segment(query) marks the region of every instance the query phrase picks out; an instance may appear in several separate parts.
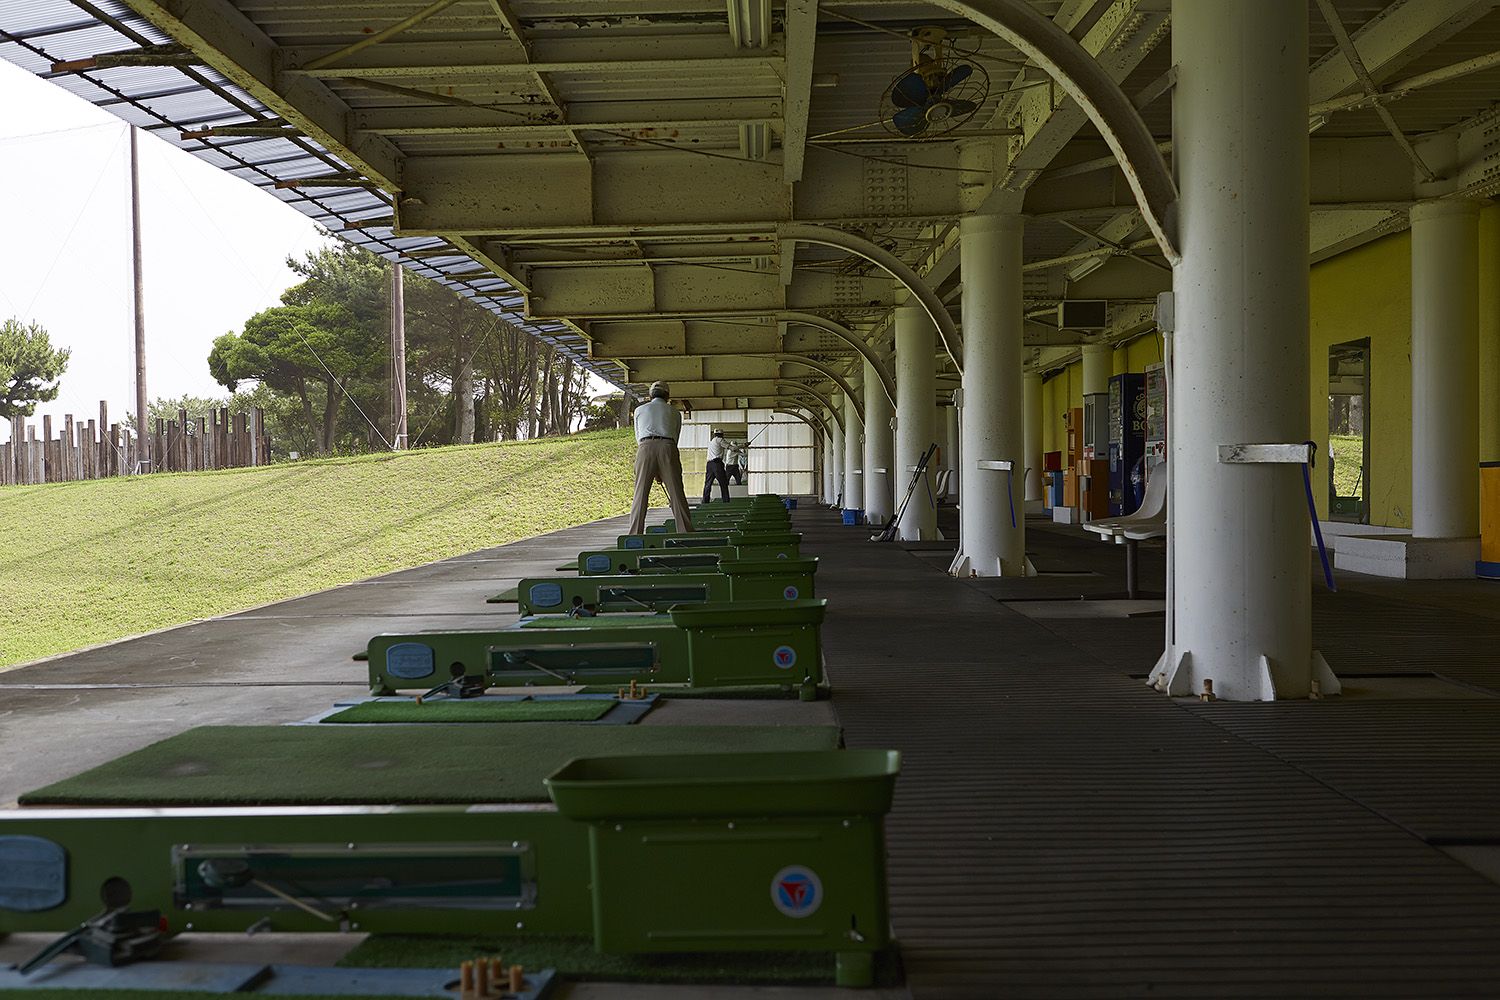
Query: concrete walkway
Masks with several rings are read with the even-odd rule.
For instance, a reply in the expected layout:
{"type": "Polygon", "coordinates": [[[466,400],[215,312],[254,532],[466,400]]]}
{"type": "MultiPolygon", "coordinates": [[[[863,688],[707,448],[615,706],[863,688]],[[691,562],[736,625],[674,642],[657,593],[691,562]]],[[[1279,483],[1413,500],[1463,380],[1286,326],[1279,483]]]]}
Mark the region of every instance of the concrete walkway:
{"type": "MultiPolygon", "coordinates": [[[[485,604],[524,577],[551,576],[583,550],[611,547],[628,526],[617,516],[257,608],[18,666],[0,675],[0,808],[14,808],[19,794],[82,771],[191,728],[208,725],[273,725],[305,719],[331,706],[335,700],[367,693],[366,665],[349,659],[375,634],[390,631],[502,627],[517,620],[514,604],[485,604]]],[[[185,934],[173,951],[180,961],[330,965],[364,938],[359,934],[259,934],[254,936],[185,934]]],[[[718,1000],[816,1000],[848,995],[877,1000],[904,1000],[907,990],[851,991],[831,988],[662,986],[653,984],[563,983],[552,995],[560,1000],[695,1000],[705,996],[718,1000]]],[[[831,702],[693,699],[660,704],[638,724],[832,725],[837,722],[831,702]]],[[[20,961],[39,950],[52,935],[18,934],[0,941],[0,964],[20,961]]],[[[653,524],[670,515],[665,509],[651,512],[653,524]]]]}

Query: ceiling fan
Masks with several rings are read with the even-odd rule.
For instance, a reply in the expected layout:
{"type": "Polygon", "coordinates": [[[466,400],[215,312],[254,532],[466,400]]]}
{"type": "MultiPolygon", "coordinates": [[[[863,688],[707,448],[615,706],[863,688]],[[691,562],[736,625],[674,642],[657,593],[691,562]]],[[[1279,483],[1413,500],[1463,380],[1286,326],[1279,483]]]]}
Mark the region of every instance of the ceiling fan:
{"type": "Polygon", "coordinates": [[[880,119],[889,131],[907,138],[932,138],[954,130],[969,120],[980,107],[989,91],[989,78],[982,66],[965,58],[966,53],[954,47],[943,28],[928,25],[912,31],[912,67],[889,83],[881,98],[880,119]]]}

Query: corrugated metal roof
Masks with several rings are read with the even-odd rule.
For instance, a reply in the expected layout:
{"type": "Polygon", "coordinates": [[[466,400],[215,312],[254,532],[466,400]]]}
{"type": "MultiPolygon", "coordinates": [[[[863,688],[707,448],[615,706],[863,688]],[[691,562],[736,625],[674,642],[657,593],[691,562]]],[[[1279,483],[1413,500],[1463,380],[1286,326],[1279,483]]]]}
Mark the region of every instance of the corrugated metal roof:
{"type": "MultiPolygon", "coordinates": [[[[350,168],[309,137],[182,139],[184,126],[243,123],[276,118],[263,104],[207,67],[124,66],[63,73],[51,72],[52,65],[172,40],[118,0],[76,4],[62,0],[0,1],[0,57],[44,78],[216,166],[264,189],[346,240],[456,290],[520,328],[560,347],[580,364],[609,381],[619,382],[619,369],[589,359],[586,347],[560,323],[527,321],[521,295],[497,277],[479,284],[453,276],[474,266],[467,257],[409,260],[400,254],[431,241],[393,236],[389,227],[350,228],[352,223],[390,217],[389,195],[366,188],[276,188],[277,182],[346,171],[350,168]]],[[[340,15],[357,20],[360,11],[386,25],[410,12],[409,3],[341,5],[340,15]]],[[[246,10],[285,10],[285,4],[246,5],[246,10]]],[[[454,6],[474,11],[489,4],[477,1],[454,6]]],[[[328,5],[306,4],[303,10],[329,12],[328,5]]]]}

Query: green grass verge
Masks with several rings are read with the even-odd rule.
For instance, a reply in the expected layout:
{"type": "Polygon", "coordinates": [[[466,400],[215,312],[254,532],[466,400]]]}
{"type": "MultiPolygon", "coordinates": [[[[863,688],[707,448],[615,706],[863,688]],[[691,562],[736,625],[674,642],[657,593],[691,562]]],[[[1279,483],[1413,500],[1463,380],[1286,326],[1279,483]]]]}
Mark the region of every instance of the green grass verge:
{"type": "Polygon", "coordinates": [[[356,705],[322,719],[322,723],[491,723],[514,722],[588,722],[597,720],[613,708],[616,702],[603,700],[528,701],[517,702],[473,701],[437,701],[420,704],[414,702],[367,702],[356,705]]]}
{"type": "MultiPolygon", "coordinates": [[[[345,967],[430,968],[458,968],[462,961],[497,955],[507,964],[519,964],[528,969],[552,968],[571,980],[634,981],[669,983],[764,984],[830,984],[834,982],[835,962],[832,954],[815,952],[679,953],[633,955],[603,955],[595,951],[589,939],[543,939],[456,937],[409,935],[372,935],[336,963],[345,967]]],[[[898,949],[893,945],[876,954],[876,986],[892,986],[902,981],[898,949]]]]}
{"type": "Polygon", "coordinates": [[[157,475],[0,489],[0,667],[197,619],[244,609],[628,511],[632,493],[634,438],[629,429],[534,441],[488,444],[280,464],[258,469],[157,475]]]}
{"type": "MultiPolygon", "coordinates": [[[[1364,441],[1362,435],[1330,435],[1329,447],[1334,457],[1334,467],[1333,480],[1338,496],[1361,496],[1365,488],[1362,477],[1364,441]]],[[[1319,455],[1318,468],[1323,471],[1322,480],[1327,483],[1327,456],[1319,455]]]]}

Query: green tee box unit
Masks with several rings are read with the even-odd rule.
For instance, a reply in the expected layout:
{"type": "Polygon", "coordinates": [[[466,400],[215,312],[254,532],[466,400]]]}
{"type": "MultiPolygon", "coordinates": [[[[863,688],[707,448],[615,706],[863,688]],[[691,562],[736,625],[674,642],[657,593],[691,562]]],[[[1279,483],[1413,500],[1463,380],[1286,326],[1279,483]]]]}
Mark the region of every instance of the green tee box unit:
{"type": "Polygon", "coordinates": [[[632,572],[644,574],[662,574],[716,570],[721,559],[741,557],[738,548],[731,546],[708,546],[686,550],[666,551],[654,548],[592,550],[579,553],[577,569],[581,575],[624,574],[632,572]]]}
{"type": "Polygon", "coordinates": [[[107,882],[128,882],[131,911],[159,919],[164,931],[238,933],[257,930],[563,938],[592,937],[603,953],[762,951],[829,952],[837,956],[840,986],[871,986],[869,954],[889,943],[883,812],[862,784],[895,780],[895,752],[825,751],[578,758],[547,779],[558,802],[459,806],[143,807],[6,810],[0,813],[0,932],[68,932],[99,914],[101,889],[107,882]],[[743,809],[723,800],[739,790],[748,798],[743,809]]]}
{"type": "Polygon", "coordinates": [[[522,579],[517,588],[517,604],[521,615],[555,614],[583,606],[601,613],[639,610],[660,611],[677,604],[754,600],[813,598],[812,578],[818,561],[814,558],[800,557],[793,559],[735,559],[722,561],[708,571],[639,575],[586,575],[574,578],[522,579]]]}
{"type": "MultiPolygon", "coordinates": [[[[788,532],[792,525],[788,518],[768,518],[714,517],[712,518],[694,518],[692,522],[695,531],[715,532],[719,531],[758,532],[788,532]]],[[[654,533],[680,534],[674,519],[670,519],[662,525],[667,531],[654,533]]]]}
{"type": "MultiPolygon", "coordinates": [[[[738,753],[689,756],[583,757],[568,764],[545,779],[562,815],[589,824],[595,947],[602,952],[786,949],[870,953],[889,942],[883,817],[889,810],[900,758],[896,751],[861,750],[818,753],[738,753]],[[673,892],[663,892],[662,872],[672,872],[673,892]]],[[[841,961],[839,967],[864,968],[868,963],[841,961]]]]}
{"type": "Polygon", "coordinates": [[[722,559],[719,566],[720,571],[729,578],[731,601],[763,601],[808,599],[815,597],[814,580],[818,563],[817,557],[796,557],[783,558],[756,558],[722,559]]]}
{"type": "Polygon", "coordinates": [[[658,549],[679,550],[694,548],[712,548],[732,546],[741,550],[740,554],[746,558],[792,556],[800,555],[800,533],[788,532],[716,532],[673,534],[622,535],[617,537],[617,548],[624,550],[658,549]]]}
{"type": "Polygon", "coordinates": [[[388,695],[401,690],[425,690],[458,676],[482,676],[491,687],[628,682],[632,680],[714,687],[754,684],[799,685],[810,700],[822,678],[820,632],[827,601],[803,600],[743,601],[677,606],[664,615],[623,615],[587,618],[534,617],[509,628],[490,631],[444,631],[378,635],[369,642],[368,663],[371,694],[388,695]]]}
{"type": "Polygon", "coordinates": [[[246,931],[265,919],[273,930],[515,934],[519,925],[539,936],[588,933],[592,909],[586,866],[586,829],[535,803],[468,806],[332,806],[44,808],[0,811],[0,932],[69,929],[100,913],[100,889],[112,876],[127,879],[132,891],[132,910],[159,910],[170,931],[246,931]],[[270,889],[293,895],[329,919],[316,916],[270,889]]]}
{"type": "Polygon", "coordinates": [[[525,629],[517,626],[488,631],[432,631],[408,634],[386,634],[373,637],[368,646],[370,689],[373,695],[389,695],[405,690],[425,691],[456,677],[482,677],[489,686],[515,686],[599,683],[620,685],[636,681],[687,682],[690,670],[687,634],[665,615],[617,616],[583,619],[540,617],[527,620],[525,629]]]}
{"type": "Polygon", "coordinates": [[[571,608],[586,607],[600,613],[630,611],[662,611],[675,604],[731,600],[729,578],[718,572],[698,572],[689,574],[653,574],[649,576],[587,576],[574,578],[522,579],[517,588],[518,611],[524,616],[566,613],[571,608]]]}

